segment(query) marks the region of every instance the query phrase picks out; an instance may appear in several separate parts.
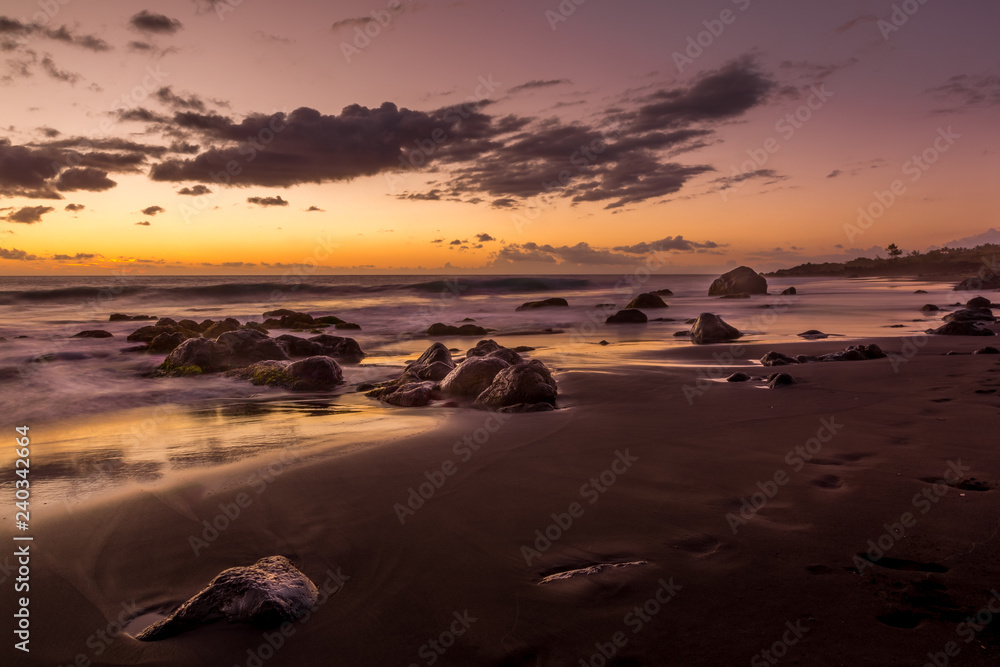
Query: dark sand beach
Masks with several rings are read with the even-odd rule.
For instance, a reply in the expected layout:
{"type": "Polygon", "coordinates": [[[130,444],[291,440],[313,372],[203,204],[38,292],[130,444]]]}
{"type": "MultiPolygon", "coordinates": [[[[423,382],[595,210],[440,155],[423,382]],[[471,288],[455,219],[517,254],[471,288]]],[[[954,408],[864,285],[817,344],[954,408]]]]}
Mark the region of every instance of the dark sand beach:
{"type": "MultiPolygon", "coordinates": [[[[407,427],[353,438],[369,446],[336,445],[336,423],[250,457],[219,465],[197,466],[41,507],[32,526],[31,593],[32,652],[12,664],[51,665],[654,665],[899,665],[996,664],[1000,539],[1000,456],[996,450],[1000,356],[971,353],[992,341],[986,337],[918,336],[663,346],[637,327],[633,342],[578,344],[561,354],[559,336],[495,336],[502,345],[531,345],[556,374],[559,410],[534,414],[504,414],[461,407],[383,408],[407,427]],[[137,641],[133,635],[200,590],[222,570],[273,555],[284,555],[320,588],[319,603],[308,616],[276,630],[217,621],[157,643],[137,641]],[[789,354],[825,354],[858,343],[877,343],[889,358],[764,369],[753,361],[772,349],[789,354]],[[777,370],[792,374],[797,384],[770,389],[763,382],[729,383],[721,379],[738,370],[757,375],[777,370]]],[[[38,462],[45,461],[46,425],[31,430],[38,462]]],[[[373,401],[355,393],[342,398],[346,405],[373,401]]],[[[446,344],[464,349],[475,340],[445,339],[446,344]]]]}

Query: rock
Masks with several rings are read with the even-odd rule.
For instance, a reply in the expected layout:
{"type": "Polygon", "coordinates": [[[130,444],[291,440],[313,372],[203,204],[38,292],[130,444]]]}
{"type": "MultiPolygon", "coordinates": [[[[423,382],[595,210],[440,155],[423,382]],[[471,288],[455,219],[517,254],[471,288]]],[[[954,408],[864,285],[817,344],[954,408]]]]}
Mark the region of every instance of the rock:
{"type": "Polygon", "coordinates": [[[224,333],[217,338],[216,342],[226,348],[229,356],[229,362],[232,367],[239,367],[266,360],[288,360],[288,355],[278,341],[250,328],[236,331],[231,331],[224,333]]]}
{"type": "Polygon", "coordinates": [[[75,338],[104,338],[113,337],[113,334],[104,330],[85,330],[78,333],[73,336],[75,338]]]}
{"type": "Polygon", "coordinates": [[[740,293],[728,294],[722,296],[718,298],[722,299],[749,299],[751,294],[741,292],[740,293]]]}
{"type": "Polygon", "coordinates": [[[341,322],[334,325],[335,329],[342,330],[361,330],[361,326],[355,323],[345,322],[341,322]]]}
{"type": "MultiPolygon", "coordinates": [[[[319,334],[308,339],[309,342],[316,343],[322,347],[322,351],[319,354],[336,358],[342,362],[351,363],[357,363],[366,356],[362,349],[355,339],[346,337],[335,336],[328,334],[319,334]]],[[[311,354],[304,356],[314,356],[311,354]]]]}
{"type": "Polygon", "coordinates": [[[473,318],[467,317],[459,321],[462,322],[473,322],[477,321],[473,318]]]}
{"type": "Polygon", "coordinates": [[[498,373],[490,386],[479,395],[475,401],[478,406],[497,408],[524,403],[546,403],[555,404],[557,393],[556,383],[549,371],[541,361],[533,359],[526,362],[505,368],[498,373]]]}
{"type": "Polygon", "coordinates": [[[335,316],[323,316],[314,319],[314,323],[318,324],[333,325],[335,326],[346,322],[335,316]]]}
{"type": "Polygon", "coordinates": [[[750,380],[751,376],[743,372],[735,372],[726,378],[727,382],[745,382],[750,380]]]}
{"type": "Polygon", "coordinates": [[[981,296],[977,296],[967,301],[965,308],[972,310],[990,308],[991,304],[990,299],[981,296]]]}
{"type": "Polygon", "coordinates": [[[126,337],[128,342],[140,342],[147,343],[151,342],[154,338],[163,333],[174,333],[173,328],[169,327],[144,326],[134,331],[126,337]]]}
{"type": "Polygon", "coordinates": [[[132,316],[120,313],[114,313],[109,316],[109,322],[120,321],[133,321],[156,320],[157,316],[147,315],[136,315],[132,316]]]}
{"type": "Polygon", "coordinates": [[[227,318],[224,320],[213,324],[203,331],[204,338],[217,338],[223,334],[237,331],[242,329],[240,322],[234,318],[227,318]]]}
{"type": "Polygon", "coordinates": [[[198,323],[193,320],[189,319],[183,319],[177,323],[177,327],[179,328],[188,330],[192,332],[200,333],[204,330],[198,323]]]}
{"type": "Polygon", "coordinates": [[[162,318],[158,320],[155,324],[155,326],[172,327],[177,327],[178,323],[171,318],[167,317],[166,318],[162,318]]]}
{"type": "Polygon", "coordinates": [[[648,318],[642,311],[634,309],[619,310],[617,313],[607,318],[606,324],[647,324],[648,318]]]}
{"type": "Polygon", "coordinates": [[[795,287],[793,286],[794,287],[789,287],[784,290],[779,294],[781,295],[796,295],[797,291],[795,287]]]}
{"type": "Polygon", "coordinates": [[[319,391],[331,389],[343,382],[342,370],[335,360],[327,356],[314,356],[293,362],[273,360],[259,362],[230,372],[231,376],[249,380],[255,385],[279,386],[294,391],[319,391]]]}
{"type": "Polygon", "coordinates": [[[667,308],[668,306],[658,295],[650,293],[642,293],[635,297],[626,305],[626,309],[648,309],[667,308]]]}
{"type": "Polygon", "coordinates": [[[982,321],[989,322],[996,321],[993,312],[988,308],[980,308],[972,309],[964,308],[950,313],[943,318],[944,321],[949,322],[982,321]]]}
{"type": "Polygon", "coordinates": [[[829,337],[829,334],[824,333],[818,330],[813,329],[797,334],[800,337],[808,339],[824,339],[829,337]]]}
{"type": "Polygon", "coordinates": [[[780,366],[800,363],[796,358],[795,358],[780,352],[774,351],[769,351],[760,360],[763,366],[769,367],[774,366],[780,366]]]}
{"type": "Polygon", "coordinates": [[[601,309],[606,311],[610,311],[616,307],[616,304],[610,303],[602,303],[594,306],[595,309],[601,309]]]}
{"type": "Polygon", "coordinates": [[[512,364],[500,358],[493,356],[473,356],[458,365],[441,380],[440,388],[443,393],[474,398],[484,392],[492,383],[497,374],[512,364]]]}
{"type": "Polygon", "coordinates": [[[517,311],[531,310],[540,308],[555,307],[568,307],[568,302],[563,298],[547,298],[547,299],[535,301],[527,302],[523,304],[515,309],[517,311]]]}
{"type": "Polygon", "coordinates": [[[459,327],[444,324],[439,322],[431,325],[427,331],[427,335],[432,336],[478,336],[485,335],[489,332],[485,328],[471,324],[466,324],[459,327]]]}
{"type": "Polygon", "coordinates": [[[996,334],[991,330],[980,326],[975,321],[951,321],[936,329],[927,331],[927,333],[934,335],[978,336],[992,336],[996,334]]]}
{"type": "Polygon", "coordinates": [[[155,641],[165,639],[224,618],[231,622],[250,623],[259,627],[274,627],[301,618],[314,607],[318,599],[318,588],[284,556],[272,556],[259,560],[251,566],[229,568],[214,578],[207,587],[181,605],[169,616],[153,624],[135,636],[139,641],[155,641]]]}
{"type": "Polygon", "coordinates": [[[536,348],[524,345],[518,346],[511,348],[514,352],[519,354],[522,353],[535,351],[536,348]]]}
{"type": "Polygon", "coordinates": [[[275,338],[275,339],[283,348],[289,357],[307,357],[326,354],[326,347],[320,343],[289,334],[284,334],[275,338]]]}
{"type": "Polygon", "coordinates": [[[432,345],[416,360],[407,365],[403,375],[409,374],[421,380],[432,380],[437,382],[442,380],[455,368],[455,364],[448,349],[442,344],[437,342],[432,345]]]}
{"type": "Polygon", "coordinates": [[[492,339],[478,341],[477,345],[466,352],[466,358],[473,357],[481,357],[503,348],[492,339]]]}
{"type": "Polygon", "coordinates": [[[189,337],[180,332],[174,332],[172,333],[164,333],[160,334],[150,341],[146,351],[150,353],[168,353],[177,348],[182,342],[189,337]]]}
{"type": "Polygon", "coordinates": [[[919,289],[914,291],[914,294],[925,294],[929,293],[925,290],[919,289]]]}
{"type": "Polygon", "coordinates": [[[884,358],[888,357],[877,344],[850,346],[841,351],[818,356],[808,355],[798,355],[794,357],[775,351],[769,351],[760,360],[763,366],[779,366],[802,363],[819,362],[854,361],[884,358]]]}
{"type": "Polygon", "coordinates": [[[502,413],[527,413],[551,411],[555,410],[555,406],[549,403],[520,403],[514,405],[498,407],[495,411],[502,413]]]}
{"type": "Polygon", "coordinates": [[[926,304],[919,310],[926,312],[936,312],[940,310],[940,308],[933,304],[926,304]]]}
{"type": "Polygon", "coordinates": [[[768,378],[768,384],[769,388],[775,388],[794,385],[796,382],[792,376],[784,373],[776,373],[768,378]]]}
{"type": "Polygon", "coordinates": [[[990,346],[986,346],[977,350],[972,353],[975,354],[1000,354],[1000,350],[994,347],[990,346]]]}
{"type": "Polygon", "coordinates": [[[226,347],[212,340],[204,338],[192,338],[183,342],[168,354],[160,368],[169,375],[189,375],[219,372],[226,370],[230,367],[229,354],[226,347]]]}
{"type": "Polygon", "coordinates": [[[752,294],[767,294],[767,283],[765,278],[749,267],[741,266],[722,275],[713,282],[709,289],[708,296],[718,296],[741,293],[752,294]]]}
{"type": "Polygon", "coordinates": [[[995,290],[1000,289],[1000,273],[990,272],[985,276],[977,276],[965,279],[956,285],[953,289],[957,291],[967,290],[971,291],[976,290],[995,290]]]}
{"type": "Polygon", "coordinates": [[[247,321],[243,326],[243,328],[257,331],[266,335],[270,332],[260,323],[252,321],[247,321]]]}
{"type": "Polygon", "coordinates": [[[429,404],[434,399],[434,392],[435,382],[431,381],[407,383],[400,386],[394,391],[379,397],[382,401],[390,404],[405,407],[417,407],[429,404]]]}
{"type": "Polygon", "coordinates": [[[665,289],[655,290],[649,293],[659,296],[673,296],[673,292],[669,289],[663,288],[665,289]]]}
{"type": "Polygon", "coordinates": [[[687,337],[691,336],[691,334],[690,330],[686,330],[682,331],[678,331],[673,334],[673,337],[687,337]]]}
{"type": "Polygon", "coordinates": [[[703,344],[724,342],[740,338],[743,334],[713,313],[701,313],[691,328],[692,342],[696,344],[703,344]]]}
{"type": "Polygon", "coordinates": [[[602,346],[606,346],[610,344],[607,340],[600,340],[598,344],[602,346]]]}
{"type": "Polygon", "coordinates": [[[297,312],[289,309],[277,309],[269,311],[263,313],[262,316],[264,319],[271,318],[279,318],[290,315],[294,315],[298,314],[297,312]]]}

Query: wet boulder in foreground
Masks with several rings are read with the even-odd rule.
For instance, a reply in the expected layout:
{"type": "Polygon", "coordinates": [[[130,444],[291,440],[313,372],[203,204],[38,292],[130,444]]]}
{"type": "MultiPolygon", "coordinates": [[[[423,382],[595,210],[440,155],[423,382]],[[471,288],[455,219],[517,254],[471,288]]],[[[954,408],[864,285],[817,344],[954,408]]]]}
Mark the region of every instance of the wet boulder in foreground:
{"type": "Polygon", "coordinates": [[[255,385],[277,386],[294,391],[319,391],[328,390],[343,383],[342,370],[335,360],[326,356],[314,356],[293,362],[276,360],[262,361],[230,372],[231,376],[251,381],[255,385]]]}
{"type": "Polygon", "coordinates": [[[710,285],[708,296],[720,296],[743,293],[748,294],[767,294],[767,280],[751,268],[745,266],[741,266],[722,275],[710,285]]]}
{"type": "Polygon", "coordinates": [[[156,641],[166,639],[224,618],[230,622],[248,623],[263,627],[272,627],[301,618],[314,607],[318,599],[318,590],[314,583],[284,556],[272,556],[259,560],[251,566],[229,568],[214,578],[207,587],[185,602],[169,616],[149,626],[135,637],[141,641],[156,641]]]}
{"type": "Polygon", "coordinates": [[[699,344],[726,342],[740,338],[743,334],[734,327],[725,322],[721,317],[712,313],[701,313],[691,328],[692,343],[699,344]]]}
{"type": "Polygon", "coordinates": [[[648,317],[638,309],[626,309],[618,311],[615,315],[607,317],[606,324],[644,324],[648,322],[648,317]]]}
{"type": "Polygon", "coordinates": [[[467,358],[463,363],[456,366],[446,377],[441,380],[441,389],[443,393],[474,398],[478,396],[490,386],[498,373],[510,366],[509,362],[494,356],[475,356],[467,358]]]}
{"type": "Polygon", "coordinates": [[[493,381],[476,399],[476,405],[486,407],[498,408],[520,404],[531,404],[540,403],[555,404],[557,393],[556,383],[548,369],[540,360],[532,360],[503,369],[496,375],[493,381]]]}

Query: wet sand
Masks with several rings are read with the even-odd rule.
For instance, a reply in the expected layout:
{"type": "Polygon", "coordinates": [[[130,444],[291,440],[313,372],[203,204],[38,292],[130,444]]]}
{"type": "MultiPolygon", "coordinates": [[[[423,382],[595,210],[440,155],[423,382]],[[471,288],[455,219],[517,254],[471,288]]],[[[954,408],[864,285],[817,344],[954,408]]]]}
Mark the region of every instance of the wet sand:
{"type": "MultiPolygon", "coordinates": [[[[996,338],[930,337],[910,358],[802,365],[748,372],[788,371],[799,384],[779,389],[706,380],[748,368],[745,362],[719,366],[712,355],[730,347],[594,346],[590,365],[554,353],[558,340],[498,342],[552,346],[533,354],[557,370],[561,411],[503,416],[461,408],[393,409],[401,416],[435,415],[428,431],[373,446],[285,464],[263,456],[154,485],[41,511],[33,524],[31,575],[32,651],[3,664],[58,665],[475,665],[924,665],[931,654],[953,652],[947,664],[986,665],[1000,661],[1000,616],[983,625],[959,625],[988,605],[1000,584],[1000,411],[1000,356],[967,354],[996,338]],[[307,620],[289,627],[288,637],[224,621],[162,642],[144,643],[117,634],[117,617],[165,609],[191,596],[223,569],[285,554],[319,586],[335,591],[307,620]],[[545,575],[599,563],[647,562],[540,584],[545,575]],[[402,511],[412,492],[436,483],[424,504],[402,511]],[[230,524],[212,538],[203,521],[230,524]]],[[[768,351],[823,354],[860,341],[838,338],[812,342],[746,345],[738,357],[753,360],[768,351]]],[[[903,352],[903,339],[875,339],[888,352],[903,352]]]]}

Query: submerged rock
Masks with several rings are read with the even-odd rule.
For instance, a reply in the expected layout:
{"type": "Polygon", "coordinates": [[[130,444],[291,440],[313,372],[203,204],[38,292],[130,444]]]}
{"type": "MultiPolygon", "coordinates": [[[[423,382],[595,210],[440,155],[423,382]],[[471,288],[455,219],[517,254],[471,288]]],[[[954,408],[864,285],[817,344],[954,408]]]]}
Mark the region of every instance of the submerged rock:
{"type": "Polygon", "coordinates": [[[643,324],[648,322],[648,317],[642,311],[634,309],[621,310],[606,319],[606,324],[643,324]]]}
{"type": "Polygon", "coordinates": [[[668,306],[659,295],[651,293],[642,293],[635,297],[626,305],[626,309],[648,309],[667,308],[668,306]]]}
{"type": "Polygon", "coordinates": [[[797,289],[793,286],[794,287],[789,287],[784,290],[779,294],[781,295],[796,295],[797,293],[797,289]]]}
{"type": "Polygon", "coordinates": [[[229,372],[232,376],[251,381],[255,385],[279,386],[294,391],[318,391],[327,390],[343,383],[342,370],[335,360],[326,356],[314,356],[296,361],[283,361],[275,360],[263,361],[229,372]]]}
{"type": "Polygon", "coordinates": [[[735,372],[726,378],[727,382],[746,382],[750,380],[751,376],[746,373],[742,372],[735,372]]]}
{"type": "Polygon", "coordinates": [[[947,322],[956,322],[977,321],[992,322],[996,319],[991,309],[983,307],[977,308],[966,308],[954,311],[943,317],[943,320],[947,322]]]}
{"type": "Polygon", "coordinates": [[[133,321],[156,320],[158,317],[151,315],[130,315],[119,313],[112,313],[109,317],[109,322],[120,321],[133,321]]]}
{"type": "Polygon", "coordinates": [[[765,278],[749,267],[741,266],[722,275],[713,282],[709,289],[708,296],[722,296],[728,294],[744,293],[749,294],[767,294],[767,282],[765,278]]]}
{"type": "Polygon", "coordinates": [[[989,298],[978,296],[967,301],[966,308],[972,310],[984,308],[990,308],[992,304],[989,298]]]}
{"type": "Polygon", "coordinates": [[[740,338],[743,334],[727,323],[720,317],[712,313],[701,313],[691,328],[692,343],[701,344],[724,342],[740,338]]]}
{"type": "Polygon", "coordinates": [[[973,336],[992,336],[996,335],[993,331],[987,328],[980,326],[977,321],[951,321],[938,328],[926,332],[933,335],[973,336]]]}
{"type": "Polygon", "coordinates": [[[663,288],[665,289],[654,290],[649,293],[659,296],[673,296],[674,293],[669,289],[663,288]]]}
{"type": "Polygon", "coordinates": [[[85,330],[78,333],[73,336],[75,338],[106,338],[113,337],[113,334],[104,330],[85,330]]]}
{"type": "Polygon", "coordinates": [[[515,311],[520,311],[551,307],[568,307],[567,299],[554,297],[536,301],[527,302],[516,308],[515,311]]]}
{"type": "Polygon", "coordinates": [[[818,330],[813,329],[797,334],[800,337],[808,339],[824,339],[829,337],[829,334],[827,334],[818,330]]]}
{"type": "Polygon", "coordinates": [[[977,350],[972,353],[975,354],[1000,354],[1000,350],[994,347],[990,346],[986,346],[977,350]]]}
{"type": "Polygon", "coordinates": [[[476,336],[485,335],[488,333],[486,329],[477,325],[471,324],[465,324],[458,327],[438,322],[431,325],[427,330],[427,335],[432,336],[476,336]]]}
{"type": "Polygon", "coordinates": [[[934,304],[926,304],[919,309],[924,312],[936,312],[940,310],[938,306],[934,304]]]}
{"type": "Polygon", "coordinates": [[[849,361],[855,361],[885,358],[888,357],[877,344],[863,344],[855,346],[849,346],[841,351],[818,356],[814,355],[797,355],[793,357],[777,351],[769,351],[760,360],[763,366],[780,366],[803,363],[849,361]]]}
{"type": "Polygon", "coordinates": [[[318,588],[284,556],[272,556],[259,560],[251,566],[229,568],[214,578],[207,587],[185,602],[169,616],[149,626],[136,636],[139,641],[156,641],[166,639],[224,618],[230,622],[242,622],[264,627],[274,627],[300,618],[313,608],[318,599],[318,588]]]}

